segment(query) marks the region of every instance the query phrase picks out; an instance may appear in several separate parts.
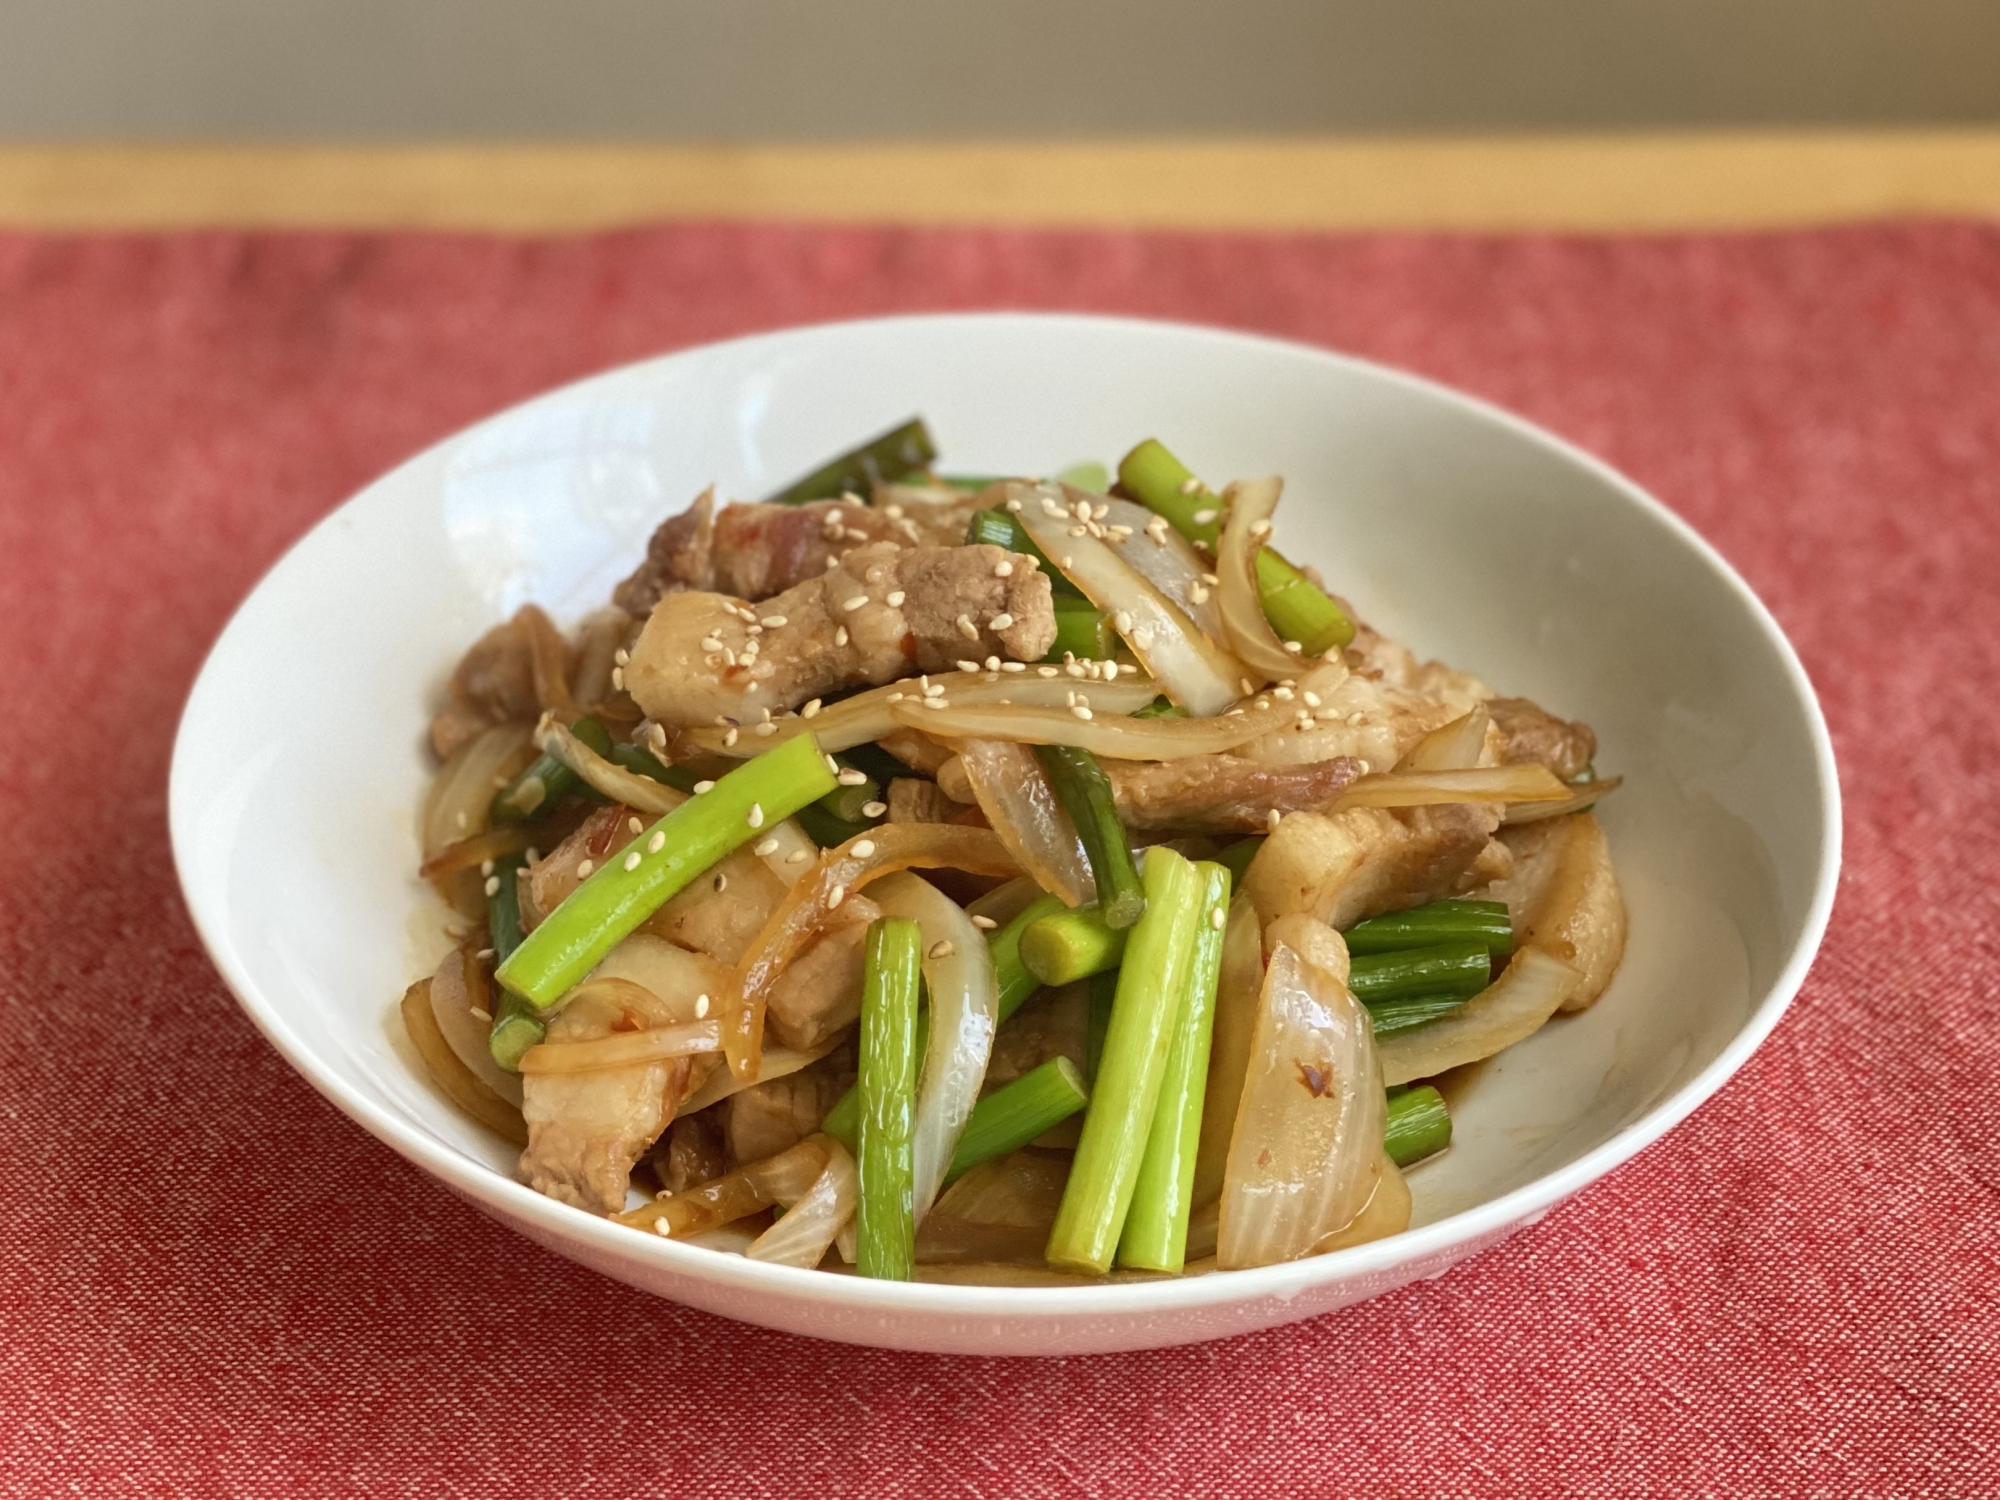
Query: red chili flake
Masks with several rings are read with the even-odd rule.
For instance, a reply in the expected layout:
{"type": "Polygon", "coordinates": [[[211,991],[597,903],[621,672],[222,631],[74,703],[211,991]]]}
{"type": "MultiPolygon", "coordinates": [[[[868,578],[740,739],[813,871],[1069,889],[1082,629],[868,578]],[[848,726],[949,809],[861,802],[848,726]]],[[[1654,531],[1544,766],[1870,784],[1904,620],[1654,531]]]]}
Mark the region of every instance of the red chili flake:
{"type": "Polygon", "coordinates": [[[1315,1098],[1325,1097],[1331,1090],[1332,1084],[1331,1070],[1300,1061],[1296,1063],[1300,1073],[1302,1086],[1315,1098]]]}

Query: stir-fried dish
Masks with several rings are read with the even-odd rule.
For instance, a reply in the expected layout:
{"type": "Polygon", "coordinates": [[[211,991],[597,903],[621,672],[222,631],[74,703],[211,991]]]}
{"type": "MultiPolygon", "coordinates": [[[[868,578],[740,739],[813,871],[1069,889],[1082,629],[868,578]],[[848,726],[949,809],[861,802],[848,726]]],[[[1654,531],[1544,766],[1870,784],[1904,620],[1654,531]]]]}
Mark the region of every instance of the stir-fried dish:
{"type": "Polygon", "coordinates": [[[1054,479],[945,476],[922,422],[909,422],[763,502],[717,505],[711,491],[662,524],[610,603],[565,633],[531,605],[472,644],[430,729],[440,768],[422,816],[423,873],[459,912],[454,951],[403,999],[405,1027],[436,1083],[463,1111],[520,1146],[519,1177],[541,1193],[634,1229],[776,1263],[877,1277],[1024,1284],[1243,1268],[1291,1260],[1400,1233],[1412,1215],[1406,1172],[1450,1144],[1449,1075],[1596,1001],[1622,958],[1625,910],[1593,804],[1618,784],[1595,771],[1593,732],[1386,639],[1270,543],[1279,480],[1209,489],[1157,442],[1054,479]]]}

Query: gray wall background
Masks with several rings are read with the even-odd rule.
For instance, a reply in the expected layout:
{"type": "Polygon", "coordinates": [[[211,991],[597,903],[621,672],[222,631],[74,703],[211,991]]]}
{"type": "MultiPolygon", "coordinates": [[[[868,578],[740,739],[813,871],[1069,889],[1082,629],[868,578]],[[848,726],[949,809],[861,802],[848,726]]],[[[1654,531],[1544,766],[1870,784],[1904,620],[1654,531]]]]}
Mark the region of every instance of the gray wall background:
{"type": "Polygon", "coordinates": [[[1051,0],[0,0],[0,138],[27,140],[433,139],[766,140],[1092,136],[1963,123],[2000,120],[2000,0],[1051,0]]]}

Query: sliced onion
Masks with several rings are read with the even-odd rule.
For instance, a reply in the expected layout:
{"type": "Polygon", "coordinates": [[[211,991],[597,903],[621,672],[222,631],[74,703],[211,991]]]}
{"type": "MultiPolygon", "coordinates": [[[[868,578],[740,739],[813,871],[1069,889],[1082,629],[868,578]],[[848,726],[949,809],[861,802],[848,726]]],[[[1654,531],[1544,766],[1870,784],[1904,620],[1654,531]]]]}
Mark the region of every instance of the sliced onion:
{"type": "Polygon", "coordinates": [[[565,722],[573,722],[582,715],[569,686],[569,646],[545,612],[530,603],[521,607],[513,621],[528,643],[534,686],[538,702],[544,711],[555,714],[565,722]]]}
{"type": "Polygon", "coordinates": [[[1131,531],[1117,546],[1120,557],[1158,590],[1212,640],[1225,640],[1219,604],[1214,586],[1207,582],[1210,566],[1186,538],[1148,508],[1131,500],[1109,497],[1096,501],[1108,508],[1102,524],[1108,529],[1123,527],[1131,531]]]}
{"type": "Polygon", "coordinates": [[[1603,798],[1622,786],[1622,777],[1612,776],[1575,787],[1572,795],[1560,801],[1519,804],[1508,807],[1502,819],[1503,824],[1512,825],[1542,820],[1590,810],[1603,798]]]}
{"type": "Polygon", "coordinates": [[[820,861],[790,890],[741,959],[727,993],[718,1004],[725,1053],[736,1077],[749,1080],[759,1076],[765,1005],[770,989],[786,966],[824,930],[833,911],[845,898],[884,876],[912,867],[954,869],[978,875],[1012,876],[1021,872],[1003,844],[990,830],[938,824],[881,825],[822,855],[820,861]]]}
{"type": "Polygon", "coordinates": [[[830,1138],[815,1134],[778,1154],[677,1194],[663,1195],[637,1209],[612,1216],[615,1222],[677,1238],[703,1233],[780,1203],[802,1199],[823,1171],[829,1154],[830,1138]]]}
{"type": "Polygon", "coordinates": [[[1235,1121],[1220,1211],[1218,1263],[1228,1270],[1297,1259],[1355,1219],[1377,1189],[1387,1106],[1369,1018],[1343,984],[1281,945],[1268,965],[1243,1093],[1235,1121]]]}
{"type": "Polygon", "coordinates": [[[518,1147],[526,1147],[529,1136],[520,1109],[497,1094],[469,1070],[444,1037],[438,1025],[430,995],[431,981],[426,979],[410,986],[399,1004],[407,1036],[437,1088],[462,1112],[518,1147]]]}
{"type": "Polygon", "coordinates": [[[576,652],[577,662],[574,674],[574,696],[581,705],[602,711],[620,692],[612,686],[617,650],[625,644],[635,622],[622,608],[612,605],[595,611],[584,619],[579,627],[576,652]]]}
{"type": "Polygon", "coordinates": [[[1264,615],[1254,564],[1270,530],[1270,519],[1281,493],[1282,481],[1272,477],[1233,485],[1227,518],[1219,539],[1216,571],[1219,581],[1220,609],[1227,643],[1241,661],[1275,681],[1299,675],[1306,661],[1302,654],[1287,651],[1264,615]]]}
{"type": "Polygon", "coordinates": [[[545,1042],[528,1048],[520,1059],[522,1075],[533,1076],[598,1072],[717,1052],[720,1047],[719,1022],[703,1021],[677,1026],[634,1032],[623,1032],[579,1042],[545,1042]]]}
{"type": "Polygon", "coordinates": [[[1143,717],[1101,712],[1099,690],[1074,687],[1081,707],[1089,709],[1090,719],[1079,718],[1074,707],[1031,707],[1025,706],[965,707],[955,700],[945,709],[930,711],[899,703],[894,710],[905,722],[920,722],[931,733],[948,737],[1002,739],[1028,744],[1075,745],[1114,759],[1169,760],[1230,750],[1281,729],[1293,719],[1293,706],[1266,695],[1253,699],[1241,714],[1232,712],[1205,718],[1143,717]]]}
{"type": "Polygon", "coordinates": [[[1007,489],[1009,508],[1018,500],[1017,519],[1040,548],[1093,603],[1112,616],[1120,634],[1173,702],[1202,717],[1220,713],[1246,691],[1241,664],[1194,625],[1192,621],[1121,556],[1121,549],[1101,540],[1102,525],[1079,519],[1073,507],[1091,503],[1088,497],[1055,485],[1017,483],[1007,489]]]}
{"type": "Polygon", "coordinates": [[[929,995],[929,1039],[919,1081],[914,1124],[913,1212],[920,1225],[941,1187],[954,1150],[984,1081],[998,1019],[998,986],[989,946],[963,909],[918,875],[898,872],[871,886],[870,896],[886,915],[909,917],[919,922],[924,950],[922,969],[929,995]]]}
{"type": "Polygon", "coordinates": [[[1393,1085],[1431,1076],[1493,1055],[1535,1033],[1556,1011],[1584,979],[1577,969],[1539,947],[1527,946],[1517,951],[1498,981],[1437,1021],[1386,1037],[1379,1047],[1385,1084],[1393,1085]]]}
{"type": "Polygon", "coordinates": [[[530,731],[526,725],[510,724],[487,729],[460,746],[440,769],[427,797],[421,822],[423,852],[428,857],[486,830],[491,799],[526,752],[530,731]]]}
{"type": "MultiPolygon", "coordinates": [[[[567,766],[595,790],[615,802],[658,818],[687,802],[689,795],[629,770],[601,756],[569,730],[546,714],[535,730],[535,745],[567,766]]],[[[759,857],[788,887],[796,883],[817,856],[818,848],[795,820],[787,818],[763,831],[756,846],[768,850],[759,857]]]]}
{"type": "Polygon", "coordinates": [[[1366,1206],[1347,1225],[1316,1242],[1309,1253],[1322,1254],[1389,1237],[1408,1229],[1413,1207],[1412,1194],[1400,1169],[1384,1154],[1380,1162],[1380,1179],[1366,1206]]]}
{"type": "MultiPolygon", "coordinates": [[[[490,1000],[486,995],[475,996],[474,987],[467,982],[467,968],[473,962],[462,948],[447,955],[432,978],[428,994],[440,1033],[456,1056],[476,1078],[518,1110],[522,1102],[522,1085],[519,1076],[500,1067],[493,1059],[489,1045],[492,1016],[482,1019],[472,1011],[476,998],[490,1000]]],[[[486,989],[483,972],[474,970],[480,991],[486,989]]]]}
{"type": "MultiPolygon", "coordinates": [[[[829,754],[875,741],[895,732],[901,722],[891,711],[899,704],[923,699],[926,683],[943,687],[946,700],[971,706],[1008,702],[1020,704],[1066,704],[1066,693],[1085,690],[1112,712],[1133,712],[1160,695],[1160,687],[1148,678],[1122,672],[1117,682],[1078,679],[1053,666],[1028,666],[1019,672],[950,672],[903,680],[851,696],[808,717],[797,712],[772,721],[770,734],[758,733],[764,726],[734,731],[711,727],[683,731],[679,741],[690,748],[721,757],[740,759],[751,757],[809,730],[829,754]]],[[[912,727],[931,729],[926,721],[912,727]]]]}
{"type": "MultiPolygon", "coordinates": [[[[1211,1204],[1222,1192],[1229,1148],[1250,1058],[1264,976],[1264,959],[1257,913],[1248,895],[1237,892],[1228,911],[1191,1201],[1198,1206],[1211,1204]]],[[[1203,1254],[1214,1251],[1212,1239],[1203,1254]]]]}
{"type": "Polygon", "coordinates": [[[1016,742],[994,740],[967,740],[960,744],[959,762],[980,808],[998,836],[1033,880],[1074,908],[1096,900],[1096,885],[1080,836],[1031,750],[1016,742]]]}
{"type": "Polygon", "coordinates": [[[1567,801],[1573,791],[1540,764],[1518,764],[1486,768],[1378,774],[1362,777],[1347,788],[1333,806],[1336,811],[1357,807],[1398,808],[1476,802],[1507,804],[1567,801]]]}
{"type": "Polygon", "coordinates": [[[726,1066],[716,1067],[684,1101],[679,1111],[680,1115],[691,1115],[757,1084],[790,1075],[814,1063],[835,1049],[849,1034],[843,1030],[815,1048],[802,1050],[776,1045],[763,1048],[757,1076],[741,1080],[726,1066]]]}
{"type": "Polygon", "coordinates": [[[1430,732],[1403,756],[1395,769],[1400,773],[1476,769],[1485,749],[1490,716],[1485,704],[1479,704],[1463,715],[1430,732]]]}
{"type": "Polygon", "coordinates": [[[816,1268],[833,1242],[855,1213],[859,1192],[858,1170],[852,1155],[831,1137],[816,1137],[828,1151],[825,1166],[803,1197],[788,1205],[785,1215],[746,1249],[748,1258],[810,1270],[816,1268]]]}
{"type": "Polygon", "coordinates": [[[418,870],[424,879],[436,879],[478,866],[486,861],[522,851],[530,847],[531,835],[525,824],[505,824],[469,838],[447,845],[424,860],[418,870]]]}

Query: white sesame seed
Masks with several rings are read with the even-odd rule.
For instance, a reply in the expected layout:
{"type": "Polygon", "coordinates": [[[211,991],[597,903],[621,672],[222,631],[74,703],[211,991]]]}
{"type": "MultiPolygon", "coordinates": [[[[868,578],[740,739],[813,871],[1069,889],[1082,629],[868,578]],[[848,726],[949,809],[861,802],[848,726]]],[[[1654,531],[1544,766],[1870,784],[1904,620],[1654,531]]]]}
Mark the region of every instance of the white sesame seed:
{"type": "Polygon", "coordinates": [[[1302,643],[1294,640],[1288,640],[1283,642],[1283,647],[1288,653],[1295,654],[1302,654],[1303,650],[1302,643]]]}
{"type": "Polygon", "coordinates": [[[496,876],[488,876],[484,883],[484,892],[489,897],[496,896],[500,888],[500,879],[496,876]]]}
{"type": "Polygon", "coordinates": [[[903,507],[899,504],[891,503],[883,507],[882,513],[890,519],[901,519],[904,513],[903,507]]]}
{"type": "Polygon", "coordinates": [[[805,849],[798,849],[787,855],[786,864],[804,864],[812,857],[805,849]]]}
{"type": "Polygon", "coordinates": [[[1282,701],[1290,701],[1294,695],[1291,687],[1280,685],[1272,690],[1272,697],[1282,701]]]}
{"type": "Polygon", "coordinates": [[[972,924],[981,930],[988,931],[996,929],[999,925],[994,918],[976,914],[971,917],[972,924]]]}
{"type": "Polygon", "coordinates": [[[1239,687],[1243,696],[1249,696],[1255,691],[1254,684],[1247,678],[1243,678],[1239,680],[1239,687]]]}
{"type": "Polygon", "coordinates": [[[780,846],[780,841],[774,834],[758,842],[753,849],[753,853],[759,857],[767,857],[777,851],[780,846]]]}
{"type": "Polygon", "coordinates": [[[849,633],[846,626],[842,625],[838,627],[835,633],[835,646],[843,647],[847,645],[849,640],[849,633]]]}
{"type": "Polygon", "coordinates": [[[1219,512],[1213,508],[1205,508],[1196,511],[1191,518],[1193,523],[1197,525],[1206,525],[1216,521],[1219,512]]]}
{"type": "Polygon", "coordinates": [[[900,608],[905,602],[907,596],[904,590],[894,590],[887,595],[885,601],[890,608],[900,608]]]}
{"type": "Polygon", "coordinates": [[[1004,578],[1011,577],[1014,571],[1013,563],[1007,559],[1003,559],[995,565],[993,572],[995,577],[1004,578]]]}
{"type": "Polygon", "coordinates": [[[1164,517],[1156,516],[1147,523],[1145,529],[1148,535],[1158,544],[1165,545],[1168,525],[1164,517]]]}
{"type": "Polygon", "coordinates": [[[623,868],[628,872],[636,870],[640,865],[642,857],[639,851],[632,851],[626,855],[623,861],[623,868]]]}
{"type": "Polygon", "coordinates": [[[694,795],[699,796],[713,789],[716,783],[712,780],[702,780],[696,782],[692,790],[694,795]]]}
{"type": "Polygon", "coordinates": [[[719,653],[723,650],[723,645],[719,638],[712,636],[708,636],[701,639],[700,648],[704,651],[712,654],[719,653]]]}
{"type": "Polygon", "coordinates": [[[869,818],[880,818],[888,811],[887,804],[878,800],[864,803],[862,810],[863,815],[869,818]]]}
{"type": "Polygon", "coordinates": [[[469,1013],[478,1020],[490,1023],[493,1019],[491,1013],[481,1007],[473,1006],[468,1006],[469,1013]]]}
{"type": "Polygon", "coordinates": [[[621,666],[629,665],[630,655],[626,648],[620,647],[614,651],[614,664],[621,666]]]}
{"type": "Polygon", "coordinates": [[[825,568],[828,572],[834,570],[838,565],[839,559],[835,556],[829,555],[825,560],[825,568]]]}
{"type": "Polygon", "coordinates": [[[850,597],[844,602],[841,608],[850,613],[858,610],[866,605],[869,601],[868,597],[864,594],[850,597]]]}
{"type": "Polygon", "coordinates": [[[734,747],[738,741],[739,733],[737,728],[731,727],[725,733],[723,740],[725,747],[734,747]]]}
{"type": "Polygon", "coordinates": [[[899,692],[894,692],[889,694],[885,700],[888,703],[895,703],[903,701],[907,695],[899,692]]]}
{"type": "Polygon", "coordinates": [[[761,737],[768,737],[776,732],[777,726],[773,723],[766,722],[754,726],[753,732],[761,737]]]}
{"type": "Polygon", "coordinates": [[[877,845],[872,840],[862,839],[853,846],[851,852],[854,857],[864,859],[870,858],[875,854],[877,845]]]}
{"type": "Polygon", "coordinates": [[[992,631],[998,632],[1006,630],[1014,624],[1013,616],[1005,611],[993,615],[987,624],[992,631]]]}
{"type": "Polygon", "coordinates": [[[1022,502],[1017,498],[1010,497],[1004,503],[1004,507],[1008,512],[1017,514],[1021,512],[1022,508],[1022,502]]]}
{"type": "Polygon", "coordinates": [[[956,618],[955,623],[962,635],[969,639],[976,640],[980,637],[978,629],[973,623],[968,613],[961,613],[956,618]]]}
{"type": "Polygon", "coordinates": [[[948,939],[942,939],[932,945],[927,951],[927,956],[933,960],[941,960],[955,955],[957,950],[954,943],[948,939]]]}
{"type": "Polygon", "coordinates": [[[611,682],[614,690],[623,691],[625,686],[625,676],[623,667],[614,666],[611,673],[611,682]]]}
{"type": "Polygon", "coordinates": [[[694,1006],[694,1013],[697,1019],[705,1018],[711,1006],[710,996],[704,993],[697,996],[694,1006]]]}
{"type": "Polygon", "coordinates": [[[1218,906],[1211,910],[1209,919],[1212,930],[1221,931],[1226,927],[1226,914],[1223,908],[1218,906]]]}
{"type": "Polygon", "coordinates": [[[1068,535],[1073,538],[1080,538],[1089,534],[1089,529],[1087,525],[1071,525],[1068,529],[1068,535]]]}
{"type": "Polygon", "coordinates": [[[524,857],[529,864],[539,863],[540,857],[538,850],[532,846],[525,853],[524,857]]]}
{"type": "Polygon", "coordinates": [[[1183,495],[1190,495],[1201,492],[1202,484],[1198,478],[1191,476],[1178,485],[1178,492],[1183,495]]]}
{"type": "Polygon", "coordinates": [[[458,829],[463,830],[467,829],[469,825],[468,820],[468,816],[465,811],[461,810],[455,814],[455,822],[458,829]]]}
{"type": "Polygon", "coordinates": [[[494,874],[495,868],[495,862],[491,858],[481,861],[480,869],[482,876],[490,876],[494,874]]]}
{"type": "Polygon", "coordinates": [[[1130,631],[1133,627],[1134,621],[1129,611],[1119,610],[1114,615],[1113,619],[1114,627],[1122,634],[1130,631]]]}
{"type": "Polygon", "coordinates": [[[827,910],[837,909],[844,900],[847,892],[845,884],[835,884],[828,892],[826,900],[827,910]]]}
{"type": "Polygon", "coordinates": [[[1073,557],[1069,555],[1064,555],[1060,560],[1059,566],[1065,571],[1070,570],[1073,566],[1073,557]]]}
{"type": "Polygon", "coordinates": [[[764,823],[764,813],[760,803],[753,803],[747,815],[746,821],[751,828],[761,828],[764,823]]]}
{"type": "Polygon", "coordinates": [[[1070,711],[1074,717],[1089,722],[1093,717],[1092,711],[1087,705],[1079,703],[1071,706],[1070,711]]]}
{"type": "Polygon", "coordinates": [[[496,956],[496,950],[490,947],[480,949],[475,955],[475,959],[482,960],[490,959],[496,956]]]}
{"type": "Polygon", "coordinates": [[[718,873],[713,877],[712,888],[718,894],[725,892],[728,885],[728,876],[723,873],[718,873]]]}
{"type": "Polygon", "coordinates": [[[1190,587],[1189,596],[1191,602],[1198,605],[1207,602],[1210,596],[1209,588],[1197,582],[1190,587]]]}
{"type": "Polygon", "coordinates": [[[940,696],[936,697],[927,697],[919,700],[925,708],[943,710],[950,706],[946,698],[940,696]]]}
{"type": "Polygon", "coordinates": [[[1002,661],[999,666],[999,670],[1005,673],[1021,673],[1026,671],[1026,664],[1018,661],[1002,661]]]}
{"type": "Polygon", "coordinates": [[[629,832],[635,835],[643,832],[644,825],[638,817],[632,816],[627,819],[627,825],[629,832]]]}
{"type": "Polygon", "coordinates": [[[1132,645],[1142,651],[1149,648],[1153,640],[1153,630],[1148,626],[1139,626],[1132,631],[1129,638],[1132,645]]]}
{"type": "Polygon", "coordinates": [[[1215,586],[1219,585],[1219,577],[1213,573],[1203,573],[1201,576],[1201,581],[1210,586],[1215,586]]]}
{"type": "Polygon", "coordinates": [[[1273,834],[1278,830],[1281,820],[1281,815],[1278,809],[1273,808],[1268,811],[1266,820],[1267,828],[1273,834]]]}
{"type": "Polygon", "coordinates": [[[1365,776],[1371,772],[1371,766],[1369,761],[1363,759],[1357,761],[1358,773],[1365,776]]]}
{"type": "Polygon", "coordinates": [[[1134,528],[1128,525],[1120,524],[1113,524],[1107,528],[1112,539],[1121,542],[1134,534],[1134,528]]]}
{"type": "Polygon", "coordinates": [[[666,840],[665,832],[656,830],[647,841],[647,852],[658,853],[664,848],[666,840]]]}
{"type": "Polygon", "coordinates": [[[957,669],[962,673],[977,673],[980,669],[979,663],[971,660],[961,659],[956,662],[957,669]]]}
{"type": "Polygon", "coordinates": [[[588,859],[583,859],[576,868],[577,879],[587,879],[592,873],[595,868],[594,862],[588,859]]]}
{"type": "Polygon", "coordinates": [[[1037,675],[1046,679],[1054,678],[1059,675],[1060,669],[1051,665],[1043,665],[1036,668],[1037,675]]]}
{"type": "Polygon", "coordinates": [[[840,785],[850,787],[864,785],[868,779],[865,773],[857,769],[843,767],[836,774],[836,779],[840,785]]]}
{"type": "Polygon", "coordinates": [[[1252,539],[1260,539],[1270,534],[1272,527],[1271,522],[1266,519],[1260,519],[1250,525],[1248,533],[1252,539]]]}
{"type": "Polygon", "coordinates": [[[1000,658],[996,655],[989,655],[985,660],[985,669],[990,672],[1000,670],[1002,665],[1000,658]]]}
{"type": "Polygon", "coordinates": [[[774,629],[783,627],[788,624],[788,617],[782,614],[775,614],[761,618],[760,624],[764,627],[774,629]]]}

